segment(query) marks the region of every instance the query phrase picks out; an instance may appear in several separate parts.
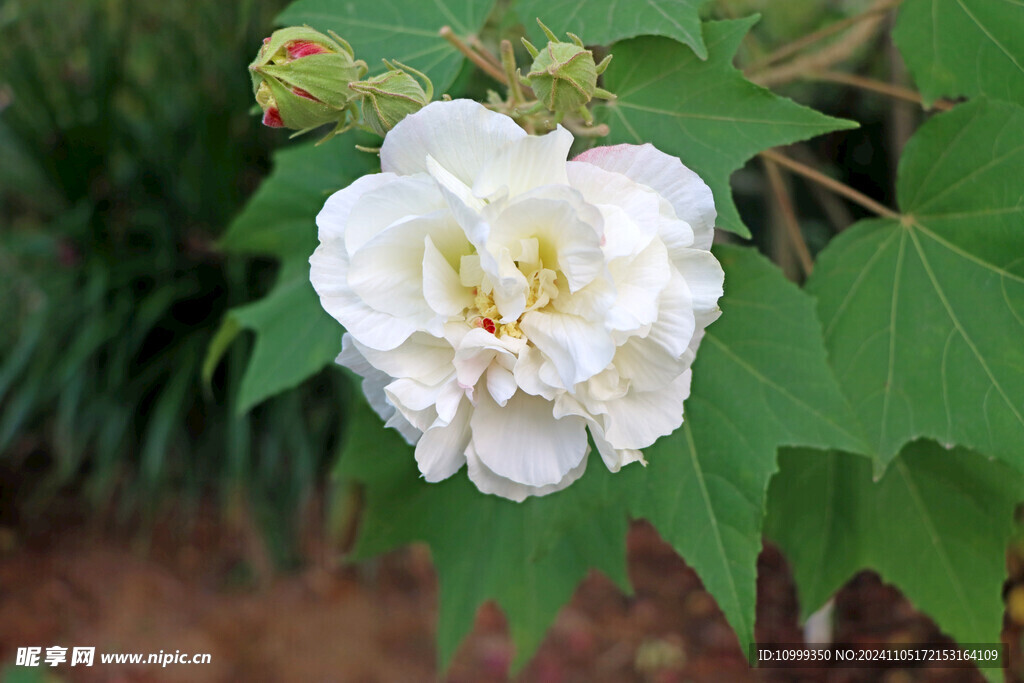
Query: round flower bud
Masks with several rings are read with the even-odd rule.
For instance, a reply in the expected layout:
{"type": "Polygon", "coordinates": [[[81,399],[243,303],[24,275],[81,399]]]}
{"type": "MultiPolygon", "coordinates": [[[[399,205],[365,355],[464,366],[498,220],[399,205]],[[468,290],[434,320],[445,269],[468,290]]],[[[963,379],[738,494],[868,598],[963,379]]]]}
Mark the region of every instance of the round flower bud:
{"type": "Polygon", "coordinates": [[[432,82],[422,73],[403,64],[383,60],[388,69],[384,73],[364,81],[350,83],[348,87],[363,98],[362,114],[364,123],[376,133],[382,137],[406,116],[419,110],[429,103],[433,94],[432,82]],[[419,77],[425,85],[425,90],[412,74],[419,77]]]}
{"type": "Polygon", "coordinates": [[[556,114],[578,112],[589,122],[590,117],[584,106],[595,97],[611,98],[611,94],[597,86],[597,77],[605,70],[611,58],[610,54],[599,64],[595,62],[592,51],[586,49],[580,38],[568,33],[573,42],[562,42],[542,23],[538,21],[550,41],[541,51],[524,39],[524,43],[534,60],[526,77],[527,85],[532,88],[540,103],[556,114]]]}
{"type": "Polygon", "coordinates": [[[263,122],[270,127],[283,127],[303,131],[329,123],[336,123],[342,128],[352,108],[354,94],[348,87],[349,83],[362,77],[366,72],[366,63],[355,59],[351,48],[348,43],[336,35],[329,36],[307,27],[291,27],[277,31],[265,40],[257,57],[249,67],[257,102],[264,112],[263,122]]]}

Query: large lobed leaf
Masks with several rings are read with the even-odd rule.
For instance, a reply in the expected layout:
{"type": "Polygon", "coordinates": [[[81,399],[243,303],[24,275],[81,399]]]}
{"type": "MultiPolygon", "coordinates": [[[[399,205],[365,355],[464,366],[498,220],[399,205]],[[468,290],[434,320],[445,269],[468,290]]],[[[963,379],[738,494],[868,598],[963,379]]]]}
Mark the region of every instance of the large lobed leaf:
{"type": "Polygon", "coordinates": [[[264,182],[242,212],[232,223],[221,241],[222,248],[233,253],[254,253],[278,256],[281,260],[281,269],[274,287],[263,299],[230,310],[208,351],[203,370],[207,383],[223,354],[243,328],[254,332],[257,338],[239,390],[237,408],[243,413],[273,395],[297,385],[332,362],[340,350],[341,330],[322,308],[309,280],[308,258],[317,244],[316,215],[330,193],[343,187],[374,168],[377,160],[371,155],[359,152],[345,141],[319,147],[309,144],[289,148],[274,155],[274,172],[264,182]]]}
{"type": "Polygon", "coordinates": [[[359,551],[365,555],[419,539],[431,545],[441,582],[439,645],[442,664],[447,662],[483,600],[495,599],[507,612],[520,664],[531,655],[553,617],[591,566],[622,582],[626,516],[646,516],[698,572],[746,646],[752,639],[756,570],[765,493],[780,443],[862,450],[861,437],[844,426],[856,423],[827,367],[812,299],[783,278],[781,272],[753,250],[725,246],[717,250],[727,274],[722,318],[709,328],[697,358],[684,427],[647,450],[648,468],[634,465],[618,474],[608,474],[595,456],[584,478],[564,491],[518,504],[477,492],[461,472],[439,485],[419,480],[410,449],[395,434],[383,433],[379,422],[364,408],[349,419],[349,441],[341,462],[341,475],[364,484],[367,504],[359,551]]]}
{"type": "Polygon", "coordinates": [[[905,215],[902,220],[872,220],[857,224],[831,243],[822,254],[807,287],[817,296],[832,364],[879,457],[876,467],[880,472],[906,442],[922,437],[964,445],[1024,469],[1024,322],[1024,107],[979,99],[926,122],[907,145],[898,173],[898,198],[905,215]]]}
{"type": "Polygon", "coordinates": [[[583,0],[519,0],[514,6],[538,46],[548,41],[533,19],[540,18],[557,36],[568,31],[578,35],[589,44],[609,44],[619,40],[645,35],[656,35],[668,37],[688,45],[700,59],[707,59],[707,50],[702,37],[700,10],[709,0],[644,0],[640,2],[628,2],[624,0],[612,0],[606,3],[583,0]]]}
{"type": "Polygon", "coordinates": [[[926,105],[943,96],[987,96],[1024,105],[1024,4],[1017,0],[905,0],[901,5],[893,37],[916,82],[926,105]]]}
{"type": "Polygon", "coordinates": [[[812,299],[783,278],[777,268],[750,249],[718,248],[717,253],[727,273],[722,317],[709,328],[695,361],[692,393],[687,403],[684,427],[647,450],[648,470],[627,472],[636,482],[629,508],[634,515],[648,518],[702,578],[736,632],[744,651],[753,640],[753,629],[757,556],[761,548],[761,526],[767,486],[776,468],[776,450],[781,445],[829,445],[850,450],[865,449],[854,418],[826,364],[826,357],[812,299]]]}
{"type": "Polygon", "coordinates": [[[639,38],[614,45],[614,58],[605,76],[605,87],[617,95],[617,99],[600,108],[599,117],[611,127],[610,142],[651,143],[663,151],[677,156],[705,180],[713,191],[718,212],[718,227],[749,237],[733,203],[728,177],[760,150],[855,126],[853,122],[832,118],[778,96],[746,80],[731,63],[743,37],[758,17],[738,20],[705,23],[708,60],[702,61],[682,44],[665,38],[639,38]]]}
{"type": "Polygon", "coordinates": [[[1000,641],[1003,607],[1001,591],[1005,575],[1005,549],[1012,533],[1014,507],[1024,494],[1024,477],[1006,466],[961,448],[947,450],[928,440],[908,445],[893,462],[882,479],[873,482],[871,460],[847,453],[787,450],[780,454],[780,471],[772,481],[764,533],[781,546],[793,566],[804,615],[816,609],[853,574],[863,568],[874,568],[888,581],[895,583],[917,607],[931,615],[945,631],[961,643],[994,643],[1000,641]]]}
{"type": "Polygon", "coordinates": [[[412,450],[393,430],[383,430],[379,419],[361,402],[356,402],[348,416],[345,445],[337,471],[340,477],[359,482],[365,489],[365,506],[356,556],[364,557],[414,541],[429,543],[440,582],[440,613],[437,639],[440,669],[446,668],[464,635],[471,629],[477,609],[487,600],[495,600],[506,613],[516,650],[515,667],[523,665],[532,655],[558,611],[592,567],[603,571],[621,586],[626,587],[625,556],[626,517],[616,499],[619,495],[614,478],[595,457],[583,479],[559,494],[518,503],[480,493],[461,472],[443,482],[429,485],[418,474],[412,450]]]}
{"type": "Polygon", "coordinates": [[[276,18],[281,25],[307,24],[321,31],[333,30],[350,43],[357,58],[366,60],[372,73],[383,71],[382,59],[396,60],[424,72],[432,81],[439,94],[451,85],[464,61],[464,57],[448,42],[439,36],[439,30],[447,25],[464,38],[479,33],[494,5],[494,0],[375,0],[371,2],[343,0],[296,0],[276,18]]]}

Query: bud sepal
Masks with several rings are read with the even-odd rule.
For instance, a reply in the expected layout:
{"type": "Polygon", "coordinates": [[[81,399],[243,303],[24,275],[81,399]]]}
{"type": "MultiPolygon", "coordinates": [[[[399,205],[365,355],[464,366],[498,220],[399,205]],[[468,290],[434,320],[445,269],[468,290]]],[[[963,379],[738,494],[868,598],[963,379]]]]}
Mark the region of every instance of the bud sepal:
{"type": "Polygon", "coordinates": [[[538,99],[538,107],[542,106],[553,112],[560,118],[567,113],[577,113],[589,124],[593,122],[586,105],[594,98],[614,99],[615,95],[597,86],[597,79],[607,68],[612,56],[608,55],[600,63],[596,63],[592,51],[587,49],[580,38],[574,34],[568,33],[571,42],[560,41],[538,18],[538,23],[550,41],[543,49],[538,49],[524,38],[522,42],[534,60],[528,73],[522,82],[533,90],[538,99]]]}
{"type": "Polygon", "coordinates": [[[433,94],[433,85],[429,78],[421,72],[396,61],[383,60],[388,71],[363,81],[349,83],[348,88],[360,96],[362,101],[362,118],[365,126],[382,137],[406,116],[419,110],[431,101],[433,94]]]}
{"type": "Polygon", "coordinates": [[[302,133],[328,123],[337,123],[336,128],[328,137],[349,126],[354,114],[356,98],[348,85],[364,76],[367,70],[365,62],[355,59],[351,46],[336,34],[326,35],[308,27],[290,27],[276,31],[266,39],[256,58],[249,67],[257,102],[264,111],[264,124],[274,127],[286,127],[302,133]]]}

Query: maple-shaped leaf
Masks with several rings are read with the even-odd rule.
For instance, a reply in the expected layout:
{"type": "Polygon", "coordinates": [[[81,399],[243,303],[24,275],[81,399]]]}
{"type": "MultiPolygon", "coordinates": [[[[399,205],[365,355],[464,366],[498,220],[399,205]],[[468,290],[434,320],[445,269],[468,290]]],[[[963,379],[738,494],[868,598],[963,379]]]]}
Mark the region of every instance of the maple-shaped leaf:
{"type": "Polygon", "coordinates": [[[708,56],[704,62],[685,46],[667,38],[639,38],[614,44],[612,52],[615,56],[605,75],[605,87],[618,98],[599,108],[599,118],[611,127],[610,141],[640,144],[647,142],[676,157],[700,175],[713,191],[718,215],[717,226],[746,237],[750,235],[734,207],[728,177],[759,151],[833,131],[855,127],[856,123],[833,118],[778,96],[750,82],[731,63],[744,36],[758,17],[704,24],[708,56]]]}
{"type": "Polygon", "coordinates": [[[925,436],[947,444],[961,444],[1024,469],[1024,295],[1024,108],[1003,102],[976,100],[929,120],[908,143],[899,167],[897,192],[903,219],[866,220],[846,230],[822,252],[807,288],[817,296],[831,362],[879,457],[876,466],[879,473],[906,442],[925,436]]]}

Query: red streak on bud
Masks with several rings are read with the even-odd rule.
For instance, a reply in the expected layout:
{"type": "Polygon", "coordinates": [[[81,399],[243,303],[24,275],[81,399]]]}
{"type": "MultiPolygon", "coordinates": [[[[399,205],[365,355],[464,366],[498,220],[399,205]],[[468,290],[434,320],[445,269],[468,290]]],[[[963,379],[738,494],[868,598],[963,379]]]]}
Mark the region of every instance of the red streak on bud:
{"type": "Polygon", "coordinates": [[[262,122],[265,126],[276,128],[284,128],[284,123],[280,116],[278,109],[272,107],[265,110],[262,122]]]}
{"type": "Polygon", "coordinates": [[[271,38],[268,36],[263,39],[263,43],[266,44],[270,42],[271,38]]]}
{"type": "Polygon", "coordinates": [[[288,56],[292,59],[296,59],[316,54],[326,53],[330,51],[322,45],[309,41],[296,41],[287,45],[288,56]]]}
{"type": "Polygon", "coordinates": [[[493,320],[489,318],[483,318],[482,322],[482,326],[488,333],[493,334],[496,332],[496,326],[493,320]]]}
{"type": "Polygon", "coordinates": [[[319,100],[306,91],[300,88],[296,87],[292,87],[291,89],[293,93],[297,95],[316,102],[319,102],[319,100]]]}

